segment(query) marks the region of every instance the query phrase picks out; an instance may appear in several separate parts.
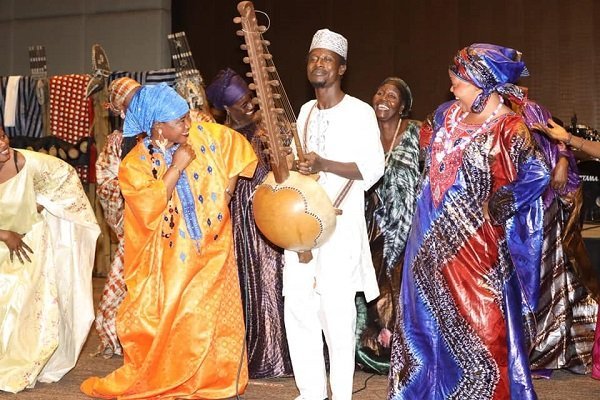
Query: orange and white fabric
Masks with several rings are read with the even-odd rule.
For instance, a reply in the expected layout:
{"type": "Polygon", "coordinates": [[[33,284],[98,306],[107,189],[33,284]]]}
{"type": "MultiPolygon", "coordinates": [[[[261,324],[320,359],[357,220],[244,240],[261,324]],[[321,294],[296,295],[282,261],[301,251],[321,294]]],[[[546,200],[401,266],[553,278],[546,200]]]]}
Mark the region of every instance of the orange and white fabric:
{"type": "Polygon", "coordinates": [[[99,353],[106,357],[110,357],[115,354],[122,355],[122,349],[117,334],[115,322],[117,311],[126,293],[126,287],[123,275],[124,242],[123,219],[124,201],[119,187],[118,172],[121,160],[121,153],[122,135],[120,131],[115,131],[107,137],[104,149],[100,152],[96,164],[97,197],[101,205],[106,222],[117,237],[118,243],[102,293],[99,303],[95,321],[95,326],[101,342],[99,353]]]}

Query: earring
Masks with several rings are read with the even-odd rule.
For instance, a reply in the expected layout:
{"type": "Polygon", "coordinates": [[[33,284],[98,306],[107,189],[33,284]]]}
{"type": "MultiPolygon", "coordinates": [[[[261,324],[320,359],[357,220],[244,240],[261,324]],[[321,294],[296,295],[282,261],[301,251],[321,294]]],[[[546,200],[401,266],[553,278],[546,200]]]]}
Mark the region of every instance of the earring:
{"type": "Polygon", "coordinates": [[[158,131],[159,139],[155,141],[158,147],[159,147],[163,154],[166,154],[166,148],[168,144],[168,140],[167,139],[163,137],[162,131],[163,130],[159,128],[158,131]]]}

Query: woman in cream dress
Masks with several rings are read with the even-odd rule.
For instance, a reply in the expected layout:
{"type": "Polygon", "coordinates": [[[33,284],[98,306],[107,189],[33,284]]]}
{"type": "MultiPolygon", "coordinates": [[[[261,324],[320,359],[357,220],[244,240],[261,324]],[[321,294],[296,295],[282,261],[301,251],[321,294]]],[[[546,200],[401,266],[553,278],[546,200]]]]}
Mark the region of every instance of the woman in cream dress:
{"type": "Polygon", "coordinates": [[[74,367],[93,320],[92,283],[91,279],[96,241],[99,231],[93,212],[75,170],[60,159],[38,153],[10,148],[7,135],[0,128],[0,390],[15,393],[34,386],[36,381],[55,382],[74,367]]]}

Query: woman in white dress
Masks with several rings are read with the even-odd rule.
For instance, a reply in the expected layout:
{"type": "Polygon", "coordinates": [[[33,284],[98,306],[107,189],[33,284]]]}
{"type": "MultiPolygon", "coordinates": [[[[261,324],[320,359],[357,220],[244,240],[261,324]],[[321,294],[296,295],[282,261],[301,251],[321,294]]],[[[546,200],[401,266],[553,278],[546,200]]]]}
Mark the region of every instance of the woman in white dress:
{"type": "Polygon", "coordinates": [[[93,320],[92,273],[96,240],[100,232],[92,210],[75,170],[58,158],[25,150],[13,150],[4,131],[0,127],[0,391],[15,393],[34,386],[36,381],[55,382],[74,367],[93,320]]]}

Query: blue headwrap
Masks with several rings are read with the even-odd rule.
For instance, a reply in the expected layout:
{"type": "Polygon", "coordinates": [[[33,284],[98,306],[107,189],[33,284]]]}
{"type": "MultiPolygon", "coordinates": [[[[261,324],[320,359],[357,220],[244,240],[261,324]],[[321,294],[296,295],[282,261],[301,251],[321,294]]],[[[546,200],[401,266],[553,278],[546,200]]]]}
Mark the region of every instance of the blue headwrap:
{"type": "Polygon", "coordinates": [[[151,128],[155,122],[166,122],[174,120],[181,117],[190,110],[186,101],[173,89],[165,83],[155,85],[145,85],[135,94],[130,103],[126,114],[123,129],[123,137],[132,137],[144,132],[150,134],[151,128]]]}
{"type": "Polygon", "coordinates": [[[496,92],[506,96],[513,101],[521,101],[524,96],[522,92],[514,83],[522,76],[528,76],[529,74],[524,62],[520,61],[521,53],[513,49],[491,44],[473,44],[460,50],[454,58],[454,63],[449,68],[457,77],[483,89],[471,107],[472,111],[478,113],[483,110],[491,93],[496,92]]]}
{"type": "MultiPolygon", "coordinates": [[[[131,137],[143,132],[150,133],[152,127],[155,122],[167,122],[180,118],[189,111],[188,103],[172,88],[164,83],[157,85],[145,85],[136,93],[130,103],[126,114],[123,131],[123,137],[131,137]]],[[[194,198],[185,169],[178,179],[175,187],[183,209],[182,212],[190,238],[195,241],[199,250],[199,242],[202,236],[195,209],[194,198]]],[[[163,153],[159,147],[152,150],[162,154],[167,167],[171,166],[173,156],[180,144],[174,144],[163,153]]],[[[150,135],[144,139],[144,145],[150,149],[150,135]]]]}

